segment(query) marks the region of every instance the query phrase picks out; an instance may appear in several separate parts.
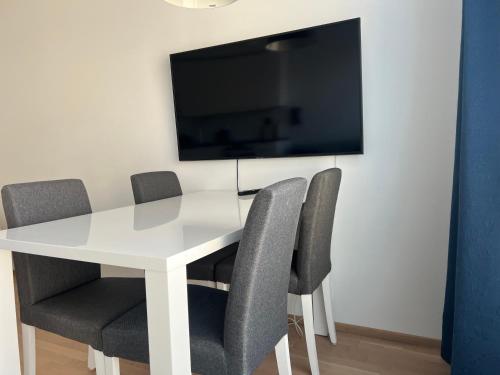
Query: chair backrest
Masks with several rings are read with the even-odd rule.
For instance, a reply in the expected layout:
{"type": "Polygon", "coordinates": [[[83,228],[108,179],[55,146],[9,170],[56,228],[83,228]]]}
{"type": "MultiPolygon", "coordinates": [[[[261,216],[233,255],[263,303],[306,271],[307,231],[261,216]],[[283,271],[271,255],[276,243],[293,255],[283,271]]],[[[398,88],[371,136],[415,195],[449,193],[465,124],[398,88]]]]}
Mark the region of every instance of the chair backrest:
{"type": "Polygon", "coordinates": [[[279,341],[288,332],[287,311],[287,297],[293,248],[300,210],[307,184],[306,179],[296,178],[272,185],[262,190],[256,195],[249,212],[235,262],[225,319],[224,342],[229,374],[249,374],[255,370],[268,353],[272,351],[279,341]]]}
{"type": "Polygon", "coordinates": [[[131,180],[135,203],[138,204],[169,198],[182,195],[182,190],[177,176],[174,172],[168,171],[159,171],[157,172],[150,172],[138,174],[131,176],[131,180]]]}
{"type": "MultiPolygon", "coordinates": [[[[81,180],[59,180],[8,185],[3,187],[1,193],[8,228],[13,228],[77,216],[91,213],[91,208],[87,193],[81,180]]],[[[100,266],[96,264],[17,253],[13,255],[22,314],[23,309],[40,301],[94,280],[100,278],[100,266]]]]}
{"type": "Polygon", "coordinates": [[[334,217],[341,179],[341,170],[337,168],[333,168],[318,173],[312,178],[302,210],[298,232],[298,238],[297,242],[298,246],[296,271],[299,281],[299,287],[302,294],[312,294],[318,287],[331,270],[331,243],[334,217]]]}

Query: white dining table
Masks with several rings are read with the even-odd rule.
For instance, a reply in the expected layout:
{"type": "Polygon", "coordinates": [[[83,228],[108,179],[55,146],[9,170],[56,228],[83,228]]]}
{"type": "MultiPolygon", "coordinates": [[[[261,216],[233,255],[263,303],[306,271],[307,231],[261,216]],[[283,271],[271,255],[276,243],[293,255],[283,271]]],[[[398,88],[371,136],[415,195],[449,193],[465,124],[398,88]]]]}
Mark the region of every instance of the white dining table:
{"type": "Polygon", "coordinates": [[[139,205],[119,208],[66,219],[0,231],[0,306],[0,374],[19,375],[20,370],[11,251],[145,270],[145,275],[148,321],[150,360],[150,372],[154,375],[191,375],[186,265],[239,240],[249,205],[248,198],[239,198],[235,191],[203,191],[139,205]]]}

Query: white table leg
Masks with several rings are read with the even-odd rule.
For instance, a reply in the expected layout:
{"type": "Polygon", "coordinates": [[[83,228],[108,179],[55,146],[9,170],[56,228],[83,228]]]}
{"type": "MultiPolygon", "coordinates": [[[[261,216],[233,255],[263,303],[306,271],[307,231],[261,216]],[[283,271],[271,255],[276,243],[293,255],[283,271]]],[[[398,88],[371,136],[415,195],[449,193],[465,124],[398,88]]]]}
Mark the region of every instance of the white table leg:
{"type": "Polygon", "coordinates": [[[0,374],[21,375],[20,366],[20,362],[17,327],[13,274],[12,259],[11,251],[0,251],[0,330],[1,334],[0,341],[0,374]]]}
{"type": "Polygon", "coordinates": [[[191,375],[190,348],[187,288],[186,266],[165,273],[145,270],[148,322],[150,365],[150,375],[191,375]]]}

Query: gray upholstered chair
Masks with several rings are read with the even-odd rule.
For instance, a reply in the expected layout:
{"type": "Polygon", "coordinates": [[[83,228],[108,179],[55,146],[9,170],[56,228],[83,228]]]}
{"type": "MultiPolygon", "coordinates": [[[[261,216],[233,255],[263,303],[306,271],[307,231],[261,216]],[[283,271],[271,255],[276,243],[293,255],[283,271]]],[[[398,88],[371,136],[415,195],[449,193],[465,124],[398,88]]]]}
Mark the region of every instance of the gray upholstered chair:
{"type": "MultiPolygon", "coordinates": [[[[26,254],[14,253],[13,255],[19,298],[22,327],[24,375],[34,375],[36,371],[35,342],[35,327],[84,343],[89,345],[89,367],[94,367],[93,360],[94,351],[90,347],[95,348],[95,363],[99,375],[104,373],[104,357],[102,353],[102,328],[124,313],[145,300],[145,292],[144,279],[101,278],[100,265],[88,263],[26,254]]],[[[87,193],[81,180],[61,180],[9,185],[3,187],[2,192],[3,204],[8,227],[13,228],[92,213],[87,193]]]]}
{"type": "MultiPolygon", "coordinates": [[[[131,176],[131,180],[133,193],[136,204],[140,204],[182,195],[182,190],[177,175],[171,171],[157,171],[138,174],[131,176]]],[[[228,246],[210,255],[188,265],[187,268],[187,276],[189,280],[195,280],[212,282],[215,287],[215,267],[218,262],[236,253],[237,249],[237,244],[228,246]]]]}
{"type": "MultiPolygon", "coordinates": [[[[258,193],[252,205],[246,222],[235,263],[232,287],[230,292],[199,286],[189,285],[188,290],[190,341],[191,345],[191,364],[193,372],[205,375],[250,375],[272,350],[276,349],[280,375],[291,375],[291,369],[288,348],[287,295],[295,234],[301,205],[306,188],[306,179],[297,178],[281,182],[264,189],[258,193]]],[[[118,357],[147,363],[149,359],[146,304],[144,302],[105,328],[103,332],[104,351],[108,368],[114,371],[106,375],[115,375],[119,372],[118,357]]]]}
{"type": "Polygon", "coordinates": [[[131,176],[131,181],[134,198],[136,204],[140,204],[178,196],[182,195],[182,190],[177,175],[171,171],[158,171],[156,172],[149,172],[137,174],[131,176]]]}
{"type": "MultiPolygon", "coordinates": [[[[296,241],[296,250],[293,257],[289,289],[289,293],[301,296],[304,324],[310,365],[312,374],[317,375],[319,371],[314,332],[313,317],[312,295],[321,285],[323,294],[329,336],[331,343],[336,344],[336,334],[333,316],[330,284],[331,258],[331,244],[334,216],[341,179],[341,169],[333,168],[318,173],[312,178],[301,214],[296,241]]],[[[216,283],[225,285],[230,284],[236,257],[232,256],[218,263],[216,267],[216,283]]]]}

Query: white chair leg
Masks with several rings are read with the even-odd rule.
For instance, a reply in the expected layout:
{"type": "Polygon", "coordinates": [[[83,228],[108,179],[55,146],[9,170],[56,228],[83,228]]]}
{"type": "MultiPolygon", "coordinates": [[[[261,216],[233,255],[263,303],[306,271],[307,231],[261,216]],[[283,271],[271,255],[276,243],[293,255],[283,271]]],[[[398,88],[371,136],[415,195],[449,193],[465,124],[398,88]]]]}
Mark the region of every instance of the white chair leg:
{"type": "Polygon", "coordinates": [[[322,287],[326,317],[329,335],[330,340],[333,345],[337,345],[337,338],[334,318],[333,311],[333,293],[332,295],[333,290],[331,287],[331,273],[322,281],[322,287]]]}
{"type": "Polygon", "coordinates": [[[314,326],[313,317],[313,310],[312,295],[302,295],[301,297],[304,325],[308,356],[312,375],[320,375],[319,366],[316,347],[314,326]]]}
{"type": "Polygon", "coordinates": [[[96,368],[96,375],[107,375],[106,372],[105,358],[103,352],[102,352],[95,350],[94,351],[95,362],[96,368]]]}
{"type": "Polygon", "coordinates": [[[229,291],[230,288],[230,284],[220,283],[222,282],[217,282],[216,285],[217,285],[217,289],[225,291],[229,291]]]}
{"type": "Polygon", "coordinates": [[[120,373],[119,358],[115,357],[105,357],[105,359],[106,375],[120,375],[120,373]]]}
{"type": "Polygon", "coordinates": [[[288,340],[288,335],[285,335],[276,346],[275,349],[276,356],[279,373],[279,375],[292,375],[289,347],[288,340]]]}
{"type": "Polygon", "coordinates": [[[87,365],[89,370],[95,370],[96,366],[95,364],[95,360],[94,351],[93,349],[89,344],[88,349],[88,361],[87,365]]]}
{"type": "Polygon", "coordinates": [[[36,375],[36,354],[35,331],[35,327],[22,324],[22,335],[23,357],[23,364],[24,368],[23,375],[36,375]]]}

